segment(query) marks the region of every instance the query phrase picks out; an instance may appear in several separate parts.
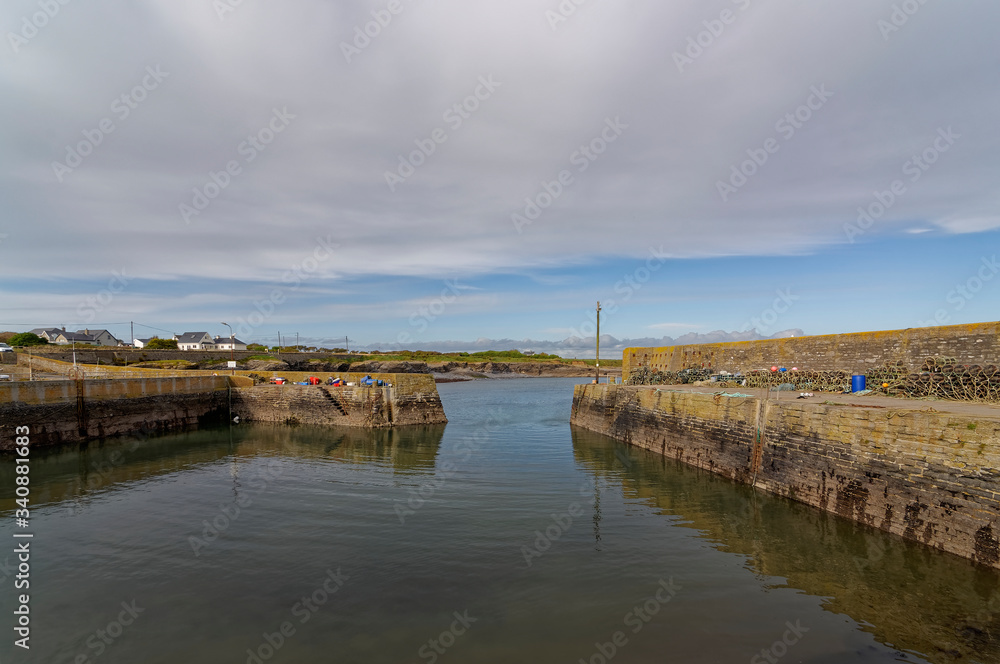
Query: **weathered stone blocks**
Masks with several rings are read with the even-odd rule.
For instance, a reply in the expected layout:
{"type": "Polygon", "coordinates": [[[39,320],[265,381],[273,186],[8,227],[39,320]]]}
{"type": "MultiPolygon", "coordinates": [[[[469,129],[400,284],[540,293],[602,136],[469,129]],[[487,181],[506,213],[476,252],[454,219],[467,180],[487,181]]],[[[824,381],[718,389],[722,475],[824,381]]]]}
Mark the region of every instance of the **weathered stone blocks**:
{"type": "Polygon", "coordinates": [[[1000,418],[968,417],[947,413],[859,408],[788,401],[763,403],[758,399],[614,385],[578,385],[574,393],[572,423],[710,471],[984,564],[1000,567],[1000,418]]]}

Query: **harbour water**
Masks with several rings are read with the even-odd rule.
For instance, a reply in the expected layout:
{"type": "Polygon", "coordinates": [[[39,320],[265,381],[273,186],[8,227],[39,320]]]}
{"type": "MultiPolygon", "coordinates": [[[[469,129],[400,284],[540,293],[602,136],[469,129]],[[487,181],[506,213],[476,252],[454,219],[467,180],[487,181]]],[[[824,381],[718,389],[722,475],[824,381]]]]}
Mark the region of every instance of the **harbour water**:
{"type": "Polygon", "coordinates": [[[387,432],[242,425],[154,439],[112,441],[83,450],[35,451],[31,459],[31,649],[14,647],[14,465],[8,457],[0,464],[0,556],[5,622],[0,661],[49,663],[298,662],[367,663],[652,662],[1000,662],[1000,579],[992,571],[634,449],[569,425],[572,386],[583,379],[524,379],[439,385],[449,425],[387,432]]]}

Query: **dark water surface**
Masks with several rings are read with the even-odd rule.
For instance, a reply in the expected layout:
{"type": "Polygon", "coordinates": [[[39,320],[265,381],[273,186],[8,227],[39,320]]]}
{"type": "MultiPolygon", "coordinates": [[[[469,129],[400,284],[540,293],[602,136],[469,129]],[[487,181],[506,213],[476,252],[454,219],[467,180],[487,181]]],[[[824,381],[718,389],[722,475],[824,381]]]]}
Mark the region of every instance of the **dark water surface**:
{"type": "Polygon", "coordinates": [[[388,432],[249,426],[45,453],[32,457],[31,651],[13,647],[13,465],[7,457],[0,466],[0,555],[4,625],[0,661],[52,663],[435,662],[622,662],[998,662],[999,575],[785,500],[773,498],[568,425],[573,379],[532,379],[439,385],[450,425],[388,432]]]}

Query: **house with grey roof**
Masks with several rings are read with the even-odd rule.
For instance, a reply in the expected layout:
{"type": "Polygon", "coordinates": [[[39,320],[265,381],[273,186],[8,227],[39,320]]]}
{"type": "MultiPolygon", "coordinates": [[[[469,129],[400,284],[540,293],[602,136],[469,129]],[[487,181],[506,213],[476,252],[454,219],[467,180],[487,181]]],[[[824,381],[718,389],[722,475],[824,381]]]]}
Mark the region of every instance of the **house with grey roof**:
{"type": "Polygon", "coordinates": [[[214,350],[217,348],[213,339],[207,332],[187,332],[180,335],[176,335],[172,338],[178,342],[178,350],[214,350]]]}
{"type": "Polygon", "coordinates": [[[84,334],[61,331],[53,342],[60,345],[90,345],[95,346],[100,345],[96,339],[93,336],[84,334]]]}
{"type": "Polygon", "coordinates": [[[51,343],[54,343],[59,334],[65,331],[64,329],[56,328],[36,328],[29,331],[33,334],[51,343]]]}
{"type": "Polygon", "coordinates": [[[86,329],[84,330],[77,330],[77,334],[93,337],[96,342],[96,345],[105,346],[119,346],[124,344],[106,330],[94,330],[86,329]]]}
{"type": "Polygon", "coordinates": [[[247,346],[245,342],[243,342],[237,338],[233,337],[231,345],[230,337],[224,337],[216,336],[214,339],[214,348],[220,350],[247,350],[247,346]]]}

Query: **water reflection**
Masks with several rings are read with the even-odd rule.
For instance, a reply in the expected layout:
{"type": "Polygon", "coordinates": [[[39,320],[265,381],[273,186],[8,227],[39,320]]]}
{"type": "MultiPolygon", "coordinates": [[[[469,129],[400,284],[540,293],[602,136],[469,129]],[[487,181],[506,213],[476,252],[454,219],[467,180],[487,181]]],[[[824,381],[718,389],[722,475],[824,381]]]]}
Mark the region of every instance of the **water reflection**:
{"type": "Polygon", "coordinates": [[[851,617],[886,646],[919,654],[934,663],[1000,661],[1000,579],[996,572],[826,513],[732,483],[660,455],[629,447],[594,432],[573,428],[574,458],[592,473],[622,486],[625,497],[664,513],[681,518],[680,525],[695,528],[722,550],[747,556],[746,567],[775,587],[794,588],[822,598],[825,609],[851,617]]]}
{"type": "MultiPolygon", "coordinates": [[[[400,474],[427,474],[433,472],[446,424],[411,427],[401,430],[362,430],[354,428],[296,427],[261,425],[234,427],[228,431],[210,430],[127,440],[116,439],[84,445],[32,450],[31,460],[31,500],[33,507],[84,500],[94,495],[123,488],[162,476],[224,462],[230,463],[235,493],[240,485],[240,464],[261,457],[282,457],[301,460],[323,459],[354,464],[378,464],[400,474]]],[[[14,464],[4,462],[0,467],[0,515],[14,510],[14,464]]]]}

